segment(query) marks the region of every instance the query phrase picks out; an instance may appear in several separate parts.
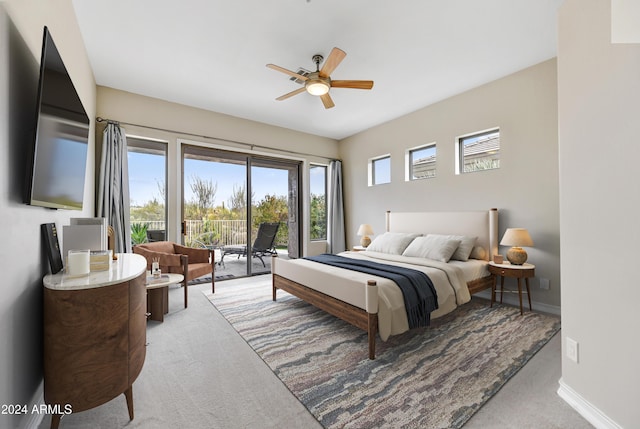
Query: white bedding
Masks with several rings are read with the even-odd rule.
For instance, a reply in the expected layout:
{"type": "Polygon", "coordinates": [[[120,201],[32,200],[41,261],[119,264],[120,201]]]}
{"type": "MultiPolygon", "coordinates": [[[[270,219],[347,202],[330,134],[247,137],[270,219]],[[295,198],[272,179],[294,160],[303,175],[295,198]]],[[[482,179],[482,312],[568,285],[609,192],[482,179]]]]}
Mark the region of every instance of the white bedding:
{"type": "MultiPolygon", "coordinates": [[[[378,332],[384,341],[391,335],[401,334],[409,329],[401,290],[393,281],[368,274],[335,267],[303,259],[287,260],[275,258],[272,269],[274,273],[341,300],[372,313],[378,313],[378,332]],[[368,295],[366,291],[367,280],[375,280],[378,287],[377,299],[368,295]]],[[[429,276],[436,290],[439,308],[430,315],[434,319],[450,312],[458,306],[469,301],[471,297],[466,282],[488,275],[487,261],[471,260],[466,262],[454,261],[447,263],[421,258],[401,256],[369,251],[363,252],[342,252],[341,256],[392,264],[423,271],[429,276]]]]}
{"type": "Polygon", "coordinates": [[[450,260],[448,264],[457,267],[461,269],[465,280],[467,283],[471,281],[479,279],[490,275],[488,268],[488,262],[484,260],[470,259],[465,262],[462,261],[450,260]]]}

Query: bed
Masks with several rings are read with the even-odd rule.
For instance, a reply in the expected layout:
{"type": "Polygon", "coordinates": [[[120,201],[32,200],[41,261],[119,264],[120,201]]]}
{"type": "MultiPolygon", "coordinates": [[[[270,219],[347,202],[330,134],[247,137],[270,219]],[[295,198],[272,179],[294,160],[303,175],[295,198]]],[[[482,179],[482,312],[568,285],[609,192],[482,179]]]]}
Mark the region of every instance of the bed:
{"type": "MultiPolygon", "coordinates": [[[[375,238],[366,251],[347,251],[339,255],[356,260],[365,260],[405,267],[424,272],[429,276],[437,293],[438,309],[431,313],[431,319],[443,316],[469,301],[472,294],[493,287],[493,278],[487,268],[490,257],[498,251],[498,209],[479,211],[447,212],[386,212],[386,231],[375,238]]],[[[375,359],[376,334],[383,340],[406,331],[409,327],[401,290],[392,280],[374,275],[327,265],[302,258],[290,260],[272,257],[272,297],[275,302],[279,288],[367,332],[369,359],[375,359]]]]}

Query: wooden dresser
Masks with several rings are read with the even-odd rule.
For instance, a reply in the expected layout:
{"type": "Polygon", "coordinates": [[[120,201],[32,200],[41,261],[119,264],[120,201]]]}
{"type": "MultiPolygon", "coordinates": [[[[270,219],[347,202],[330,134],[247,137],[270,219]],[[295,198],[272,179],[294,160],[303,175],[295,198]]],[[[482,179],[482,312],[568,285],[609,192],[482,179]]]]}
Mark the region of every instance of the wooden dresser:
{"type": "Polygon", "coordinates": [[[125,394],[130,419],[134,418],[132,386],[142,369],[146,354],[146,261],[142,256],[134,254],[119,254],[109,271],[92,272],[86,277],[72,278],[63,274],[47,275],[44,279],[44,401],[59,413],[52,415],[51,428],[57,428],[63,413],[79,412],[101,405],[121,394],[125,394]]]}

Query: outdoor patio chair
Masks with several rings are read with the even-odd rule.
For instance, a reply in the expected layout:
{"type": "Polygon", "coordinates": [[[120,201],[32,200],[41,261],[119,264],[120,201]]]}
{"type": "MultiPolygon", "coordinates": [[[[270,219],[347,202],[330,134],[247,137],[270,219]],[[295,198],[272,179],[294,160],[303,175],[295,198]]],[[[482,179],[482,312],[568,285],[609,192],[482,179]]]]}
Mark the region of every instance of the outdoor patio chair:
{"type": "Polygon", "coordinates": [[[219,240],[217,232],[207,232],[201,234],[195,238],[192,242],[192,246],[197,247],[201,247],[212,251],[212,256],[218,266],[224,266],[223,262],[221,259],[222,251],[222,247],[219,240]]]}
{"type": "MultiPolygon", "coordinates": [[[[251,256],[260,259],[264,267],[267,268],[263,257],[276,254],[275,244],[275,240],[280,224],[278,223],[261,223],[259,226],[257,236],[251,248],[251,256]]],[[[225,255],[238,255],[238,258],[247,256],[247,245],[234,246],[230,245],[222,247],[222,255],[219,264],[223,264],[225,255]]]]}
{"type": "Polygon", "coordinates": [[[147,230],[147,241],[150,242],[165,241],[166,239],[166,235],[165,230],[147,230]]]}

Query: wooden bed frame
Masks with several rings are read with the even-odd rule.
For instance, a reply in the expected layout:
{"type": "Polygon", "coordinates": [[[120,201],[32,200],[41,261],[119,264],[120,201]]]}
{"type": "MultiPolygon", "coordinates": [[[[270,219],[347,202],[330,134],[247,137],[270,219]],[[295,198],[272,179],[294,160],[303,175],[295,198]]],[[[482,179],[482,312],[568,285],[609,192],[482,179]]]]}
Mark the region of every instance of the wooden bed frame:
{"type": "MultiPolygon", "coordinates": [[[[326,312],[368,332],[368,343],[369,359],[375,359],[375,346],[378,323],[377,306],[375,311],[370,312],[277,274],[272,273],[272,299],[276,302],[276,291],[281,289],[326,312]]],[[[469,231],[455,222],[462,220],[470,213],[482,213],[480,212],[436,212],[414,213],[396,213],[396,220],[391,212],[386,213],[386,230],[394,232],[420,232],[426,228],[425,233],[439,233],[448,234],[453,233],[461,235],[478,235],[477,231],[469,231]]],[[[487,251],[486,260],[490,259],[492,255],[497,253],[498,245],[498,210],[493,208],[488,211],[488,223],[486,232],[479,242],[487,251]]],[[[469,293],[473,294],[493,287],[494,277],[490,275],[467,283],[469,293]]],[[[366,287],[366,294],[377,297],[377,286],[375,281],[369,280],[366,287]]],[[[275,261],[272,261],[272,267],[275,267],[275,261]]]]}

